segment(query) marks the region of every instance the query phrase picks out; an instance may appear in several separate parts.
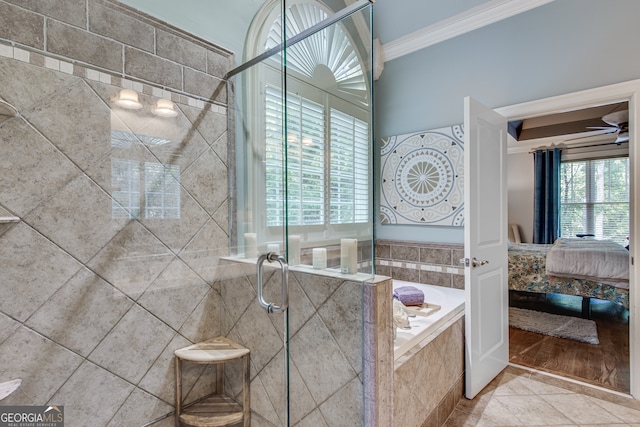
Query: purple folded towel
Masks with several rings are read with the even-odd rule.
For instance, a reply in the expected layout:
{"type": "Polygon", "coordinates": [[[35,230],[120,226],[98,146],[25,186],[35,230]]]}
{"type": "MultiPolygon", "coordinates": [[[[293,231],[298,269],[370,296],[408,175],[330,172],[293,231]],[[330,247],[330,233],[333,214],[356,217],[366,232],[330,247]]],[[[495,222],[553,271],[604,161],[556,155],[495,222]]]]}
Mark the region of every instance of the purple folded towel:
{"type": "Polygon", "coordinates": [[[424,293],[419,289],[413,286],[403,286],[394,289],[393,297],[401,302],[406,306],[413,305],[422,305],[424,302],[424,293]]]}

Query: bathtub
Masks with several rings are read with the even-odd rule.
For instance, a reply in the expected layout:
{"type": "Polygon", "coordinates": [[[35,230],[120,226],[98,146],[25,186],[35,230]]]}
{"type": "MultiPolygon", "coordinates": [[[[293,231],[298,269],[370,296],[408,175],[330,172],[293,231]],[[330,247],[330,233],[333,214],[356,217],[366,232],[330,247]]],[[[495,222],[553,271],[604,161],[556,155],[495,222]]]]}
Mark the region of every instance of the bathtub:
{"type": "MultiPolygon", "coordinates": [[[[393,279],[393,289],[402,286],[413,286],[423,291],[425,296],[425,303],[439,305],[440,309],[426,316],[409,317],[411,329],[403,329],[397,328],[397,335],[394,341],[394,359],[396,360],[401,356],[418,344],[425,345],[436,337],[440,330],[461,318],[464,313],[465,294],[463,290],[403,281],[393,279]]],[[[426,309],[425,313],[430,313],[426,309]]]]}

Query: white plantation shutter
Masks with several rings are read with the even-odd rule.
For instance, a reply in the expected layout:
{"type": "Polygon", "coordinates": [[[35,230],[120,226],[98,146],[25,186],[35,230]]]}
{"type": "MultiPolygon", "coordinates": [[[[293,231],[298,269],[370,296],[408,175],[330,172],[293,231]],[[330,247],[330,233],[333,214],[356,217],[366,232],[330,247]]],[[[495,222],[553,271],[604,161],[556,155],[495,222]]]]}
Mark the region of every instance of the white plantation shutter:
{"type": "Polygon", "coordinates": [[[369,163],[368,124],[336,109],[331,109],[331,133],[330,156],[331,160],[330,169],[330,223],[335,224],[360,223],[368,222],[369,202],[369,163]]]}
{"type": "Polygon", "coordinates": [[[278,226],[284,224],[284,212],[283,208],[286,197],[284,183],[285,176],[284,169],[284,154],[282,150],[283,118],[283,104],[279,90],[270,86],[266,86],[265,92],[265,189],[267,226],[278,226]]]}
{"type": "MultiPolygon", "coordinates": [[[[328,216],[331,224],[365,223],[369,221],[369,129],[367,123],[339,110],[331,109],[330,117],[326,119],[324,106],[289,92],[287,96],[287,124],[286,149],[288,205],[289,226],[324,225],[327,219],[325,200],[330,200],[328,216]],[[325,121],[330,119],[330,163],[329,167],[330,183],[325,178],[325,121]]],[[[285,178],[285,157],[283,139],[283,108],[280,89],[267,85],[265,93],[266,111],[266,175],[265,179],[266,193],[267,226],[284,226],[285,178]]]]}
{"type": "Polygon", "coordinates": [[[283,109],[280,90],[267,85],[266,92],[266,164],[267,226],[284,226],[284,213],[283,209],[285,198],[284,178],[285,156],[283,150],[286,146],[287,180],[289,225],[294,226],[323,224],[325,219],[324,210],[325,191],[324,164],[324,106],[293,94],[287,94],[287,128],[286,145],[282,143],[283,134],[282,121],[283,109]]]}

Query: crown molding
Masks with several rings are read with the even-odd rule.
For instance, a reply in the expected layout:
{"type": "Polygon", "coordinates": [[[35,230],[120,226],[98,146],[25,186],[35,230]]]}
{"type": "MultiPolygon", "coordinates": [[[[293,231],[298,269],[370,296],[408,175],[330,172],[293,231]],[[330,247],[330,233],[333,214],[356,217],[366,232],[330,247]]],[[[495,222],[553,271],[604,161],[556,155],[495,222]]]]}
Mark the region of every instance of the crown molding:
{"type": "Polygon", "coordinates": [[[554,0],[492,0],[484,4],[468,10],[462,13],[429,26],[394,40],[383,45],[384,60],[389,61],[425,48],[449,39],[524,12],[551,2],[554,0]]]}

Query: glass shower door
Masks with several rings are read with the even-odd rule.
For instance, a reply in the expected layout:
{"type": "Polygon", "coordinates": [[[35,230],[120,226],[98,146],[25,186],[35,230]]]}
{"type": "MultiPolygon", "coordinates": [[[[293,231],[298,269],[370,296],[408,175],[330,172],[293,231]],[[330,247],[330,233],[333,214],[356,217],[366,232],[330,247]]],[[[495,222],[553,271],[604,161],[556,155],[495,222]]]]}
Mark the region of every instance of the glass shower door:
{"type": "MultiPolygon", "coordinates": [[[[257,59],[238,68],[229,82],[229,96],[235,103],[229,128],[231,156],[235,161],[235,175],[231,182],[231,230],[233,255],[225,264],[225,273],[219,282],[223,312],[223,333],[251,350],[252,421],[269,426],[310,425],[364,425],[363,312],[363,282],[370,278],[373,270],[372,244],[371,89],[371,6],[366,0],[336,15],[320,3],[300,2],[261,13],[272,20],[256,27],[257,59]],[[285,312],[269,311],[268,302],[280,307],[283,298],[283,260],[287,262],[289,306],[285,312]],[[255,264],[262,260],[260,274],[255,264]]],[[[232,385],[234,393],[241,393],[238,384],[232,385]]],[[[227,378],[233,384],[234,371],[227,378]]]]}

